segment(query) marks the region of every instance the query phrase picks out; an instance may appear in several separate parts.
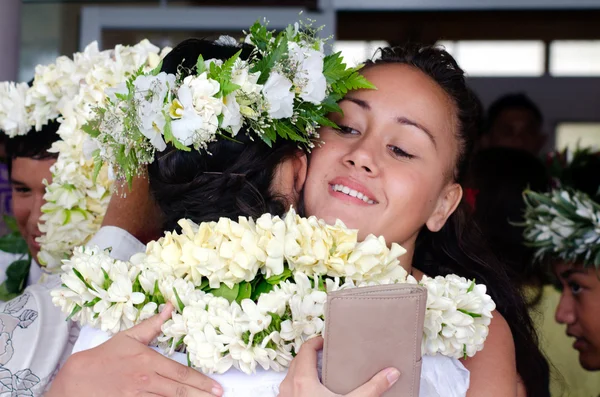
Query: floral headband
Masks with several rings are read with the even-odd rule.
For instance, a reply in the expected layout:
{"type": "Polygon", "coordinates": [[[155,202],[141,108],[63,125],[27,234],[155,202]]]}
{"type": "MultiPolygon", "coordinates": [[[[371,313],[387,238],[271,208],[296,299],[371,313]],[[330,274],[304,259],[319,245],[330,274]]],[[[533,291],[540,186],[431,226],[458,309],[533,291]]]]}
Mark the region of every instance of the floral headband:
{"type": "MultiPolygon", "coordinates": [[[[183,151],[206,149],[208,144],[220,138],[233,139],[243,127],[249,133],[270,145],[278,139],[290,139],[310,149],[318,127],[325,126],[338,127],[325,116],[330,112],[341,111],[336,103],[350,90],[376,88],[357,72],[361,67],[349,68],[344,64],[340,53],[324,56],[324,40],[317,37],[318,29],[313,29],[310,24],[294,24],[277,35],[258,22],[251,27],[244,42],[254,47],[247,61],[240,58],[241,50],[227,60],[197,58],[194,74],[180,67],[176,74],[160,73],[160,66],[149,73],[137,72],[119,87],[109,93],[106,105],[97,109],[96,116],[83,129],[95,139],[98,146],[92,155],[98,165],[108,162],[115,167],[117,177],[125,179],[130,183],[134,175],[140,172],[143,165],[153,162],[155,151],[164,151],[168,143],[183,151]]],[[[223,36],[216,44],[232,45],[236,40],[223,36]]]]}
{"type": "Polygon", "coordinates": [[[550,193],[541,193],[528,190],[524,191],[524,199],[526,204],[524,237],[530,246],[536,248],[536,258],[541,259],[547,256],[554,257],[574,263],[580,263],[586,266],[592,265],[600,269],[600,204],[587,194],[572,188],[571,170],[584,164],[600,154],[590,149],[579,149],[573,152],[566,151],[549,155],[550,172],[556,187],[550,193]]]}

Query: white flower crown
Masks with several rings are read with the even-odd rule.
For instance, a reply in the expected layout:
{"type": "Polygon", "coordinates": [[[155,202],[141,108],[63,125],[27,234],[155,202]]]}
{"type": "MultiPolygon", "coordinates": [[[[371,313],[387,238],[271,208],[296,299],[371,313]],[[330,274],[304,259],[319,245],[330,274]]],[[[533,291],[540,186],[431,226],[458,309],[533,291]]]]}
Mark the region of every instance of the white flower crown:
{"type": "Polygon", "coordinates": [[[96,43],[89,44],[83,52],[74,54],[72,58],[61,56],[53,64],[37,66],[35,76],[31,87],[24,83],[0,82],[0,128],[10,137],[26,134],[33,129],[39,130],[51,120],[57,119],[60,124],[57,132],[60,138],[49,150],[58,154],[58,159],[51,169],[52,181],[46,188],[40,223],[41,236],[38,241],[42,245],[38,259],[39,263],[55,270],[60,270],[61,260],[70,257],[74,247],[85,244],[100,227],[110,199],[114,179],[110,178],[107,167],[99,167],[86,153],[86,135],[81,127],[95,115],[93,109],[105,103],[105,89],[114,87],[139,70],[152,70],[169,49],[161,50],[145,40],[134,46],[117,45],[114,49],[99,51],[96,43]]]}
{"type": "Polygon", "coordinates": [[[495,305],[484,286],[454,275],[433,278],[425,277],[418,283],[397,261],[406,250],[394,243],[388,248],[383,237],[368,236],[362,243],[357,241],[357,231],[348,229],[339,220],[333,227],[313,217],[303,218],[291,211],[283,218],[266,214],[255,221],[242,217],[236,222],[226,218],[197,225],[186,219],[179,221],[182,233],[168,232],[159,241],[148,243],[146,253],[135,255],[127,262],[112,259],[107,252],[98,249],[82,248],[76,250],[72,259],[64,263],[61,287],[52,291],[53,302],[75,321],[113,333],[129,328],[158,312],[166,301],[172,302],[176,309],[171,320],[164,323],[159,341],[166,352],[186,350],[191,365],[208,373],[223,373],[233,366],[247,373],[253,373],[257,366],[278,371],[286,368],[305,340],[324,332],[324,306],[328,292],[361,286],[397,283],[422,284],[428,291],[422,348],[423,354],[440,354],[457,358],[472,356],[483,348],[495,305]]]}
{"type": "Polygon", "coordinates": [[[542,259],[546,257],[558,258],[569,262],[590,265],[600,268],[600,204],[587,194],[573,189],[575,182],[574,173],[577,168],[588,167],[598,162],[600,152],[589,148],[583,149],[579,148],[574,151],[566,150],[549,154],[548,163],[551,175],[553,179],[554,189],[548,193],[543,193],[526,190],[524,196],[526,207],[524,227],[524,236],[529,245],[536,249],[536,259],[542,259]]]}
{"type": "MultiPolygon", "coordinates": [[[[219,137],[234,138],[242,128],[270,145],[277,139],[290,139],[310,148],[318,127],[324,125],[336,127],[326,116],[331,111],[341,111],[336,104],[349,90],[375,87],[357,72],[359,68],[349,68],[343,63],[340,53],[324,56],[324,40],[317,37],[317,31],[309,25],[296,24],[276,35],[258,22],[251,27],[244,43],[254,46],[248,60],[240,59],[241,50],[227,60],[212,59],[206,60],[200,55],[197,60],[194,72],[180,68],[177,74],[167,74],[158,67],[150,73],[137,72],[117,89],[110,91],[106,105],[97,109],[97,116],[86,125],[85,130],[100,144],[94,155],[97,163],[109,162],[116,167],[117,176],[130,181],[141,170],[141,166],[153,162],[155,151],[164,151],[168,142],[183,151],[206,149],[208,144],[219,137]]],[[[223,37],[216,43],[228,46],[236,41],[232,38],[223,37]]]]}

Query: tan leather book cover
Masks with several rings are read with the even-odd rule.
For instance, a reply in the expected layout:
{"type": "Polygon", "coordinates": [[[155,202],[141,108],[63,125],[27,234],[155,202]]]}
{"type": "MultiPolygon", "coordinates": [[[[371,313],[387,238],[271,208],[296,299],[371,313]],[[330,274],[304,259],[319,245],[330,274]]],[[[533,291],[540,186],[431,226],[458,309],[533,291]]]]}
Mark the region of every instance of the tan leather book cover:
{"type": "Polygon", "coordinates": [[[427,289],[413,284],[395,284],[348,289],[329,293],[326,308],[322,379],[325,386],[335,393],[346,394],[365,383],[380,370],[389,367],[396,367],[401,373],[400,378],[389,391],[384,394],[385,397],[418,397],[419,392],[421,365],[421,345],[427,297],[427,289]]]}

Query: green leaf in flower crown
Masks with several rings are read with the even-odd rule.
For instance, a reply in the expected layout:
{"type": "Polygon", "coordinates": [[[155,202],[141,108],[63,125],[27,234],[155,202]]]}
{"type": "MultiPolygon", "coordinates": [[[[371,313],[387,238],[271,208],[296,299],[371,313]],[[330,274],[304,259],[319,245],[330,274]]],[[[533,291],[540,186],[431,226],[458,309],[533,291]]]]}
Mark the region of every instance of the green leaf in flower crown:
{"type": "Polygon", "coordinates": [[[274,275],[266,279],[267,282],[272,285],[276,285],[280,283],[281,282],[286,280],[292,276],[292,271],[287,267],[285,267],[282,273],[278,275],[274,275]]]}
{"type": "Polygon", "coordinates": [[[277,120],[273,120],[273,127],[277,134],[277,136],[282,137],[283,139],[296,141],[299,142],[308,142],[308,137],[299,134],[289,120],[281,120],[275,119],[277,120]]]}
{"type": "Polygon", "coordinates": [[[163,111],[165,119],[164,134],[164,138],[166,143],[172,143],[177,149],[188,152],[192,149],[182,143],[173,135],[170,116],[164,111],[163,111]]]}
{"type": "Polygon", "coordinates": [[[232,83],[231,80],[233,69],[237,60],[241,54],[242,50],[240,50],[231,57],[224,62],[220,68],[219,74],[217,80],[221,85],[220,92],[215,96],[219,97],[223,97],[236,90],[240,88],[240,86],[232,83]]]}
{"type": "Polygon", "coordinates": [[[206,67],[204,59],[201,54],[198,57],[196,64],[196,72],[198,76],[206,71],[206,67]]]}
{"type": "Polygon", "coordinates": [[[252,294],[252,287],[251,283],[246,282],[242,282],[239,286],[239,290],[237,296],[235,300],[240,304],[243,299],[247,299],[251,298],[252,294]]]}
{"type": "Polygon", "coordinates": [[[288,42],[286,37],[283,35],[279,37],[275,48],[270,52],[262,59],[256,63],[250,71],[253,73],[260,72],[260,75],[257,84],[265,84],[269,77],[272,68],[286,56],[288,51],[288,42]]]}
{"type": "Polygon", "coordinates": [[[268,30],[266,26],[262,24],[257,20],[250,28],[250,33],[251,39],[253,44],[262,51],[266,51],[272,37],[272,33],[268,30]]]}
{"type": "Polygon", "coordinates": [[[324,58],[323,73],[325,77],[328,84],[333,84],[344,78],[348,75],[348,71],[347,66],[343,61],[342,57],[341,52],[337,52],[337,53],[329,55],[324,58]]]}
{"type": "Polygon", "coordinates": [[[344,95],[349,91],[353,90],[366,89],[376,89],[376,87],[366,79],[363,75],[356,71],[352,73],[352,74],[345,78],[332,85],[332,90],[336,93],[344,95]]]}
{"type": "Polygon", "coordinates": [[[219,288],[209,290],[208,292],[218,297],[222,297],[226,299],[231,303],[237,298],[239,291],[240,284],[236,284],[231,288],[227,287],[223,282],[219,288]]]}
{"type": "Polygon", "coordinates": [[[99,113],[96,117],[89,121],[81,127],[82,130],[89,135],[94,138],[98,137],[100,135],[100,131],[99,126],[101,122],[102,118],[101,119],[102,113],[99,113]]]}
{"type": "Polygon", "coordinates": [[[322,103],[321,106],[322,110],[326,113],[338,113],[343,114],[343,112],[341,108],[338,104],[338,102],[342,99],[341,95],[334,94],[330,94],[322,103]]]}
{"type": "Polygon", "coordinates": [[[163,60],[161,60],[156,67],[152,70],[150,74],[154,76],[157,76],[161,71],[163,63],[163,60]]]}
{"type": "Polygon", "coordinates": [[[15,217],[7,215],[4,215],[3,217],[5,225],[6,225],[9,230],[9,231],[14,232],[19,232],[19,231],[16,219],[15,217]]]}
{"type": "Polygon", "coordinates": [[[29,253],[27,244],[18,231],[16,231],[1,237],[0,238],[0,251],[17,254],[25,254],[29,253]]]}

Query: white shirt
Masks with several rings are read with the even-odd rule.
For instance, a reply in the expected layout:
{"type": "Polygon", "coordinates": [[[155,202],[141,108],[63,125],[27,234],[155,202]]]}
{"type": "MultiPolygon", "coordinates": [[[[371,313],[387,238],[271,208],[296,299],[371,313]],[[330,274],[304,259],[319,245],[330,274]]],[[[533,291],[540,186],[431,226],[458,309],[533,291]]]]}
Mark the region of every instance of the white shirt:
{"type": "MultiPolygon", "coordinates": [[[[73,346],[79,335],[79,326],[75,323],[66,320],[66,315],[57,307],[52,304],[50,291],[61,284],[60,276],[50,274],[42,283],[29,285],[22,295],[10,301],[0,303],[0,380],[0,396],[42,396],[61,367],[72,352],[73,346]]],[[[102,227],[87,245],[98,246],[103,249],[112,247],[111,255],[118,259],[126,260],[133,254],[144,250],[145,246],[124,230],[114,227],[102,227]]],[[[33,273],[33,277],[39,277],[42,271],[33,273]]]]}

